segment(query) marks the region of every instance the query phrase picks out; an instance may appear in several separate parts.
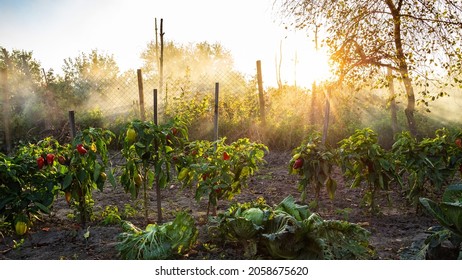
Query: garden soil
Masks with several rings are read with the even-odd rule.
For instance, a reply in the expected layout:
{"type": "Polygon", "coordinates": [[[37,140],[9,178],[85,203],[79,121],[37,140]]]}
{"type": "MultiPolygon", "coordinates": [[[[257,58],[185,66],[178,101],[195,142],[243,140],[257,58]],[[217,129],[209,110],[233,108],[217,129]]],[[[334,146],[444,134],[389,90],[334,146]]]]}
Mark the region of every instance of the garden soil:
{"type": "MultiPolygon", "coordinates": [[[[59,196],[56,200],[51,214],[42,217],[41,221],[37,221],[25,237],[12,236],[0,237],[0,259],[29,260],[109,260],[120,259],[116,250],[117,238],[122,229],[119,225],[102,225],[102,214],[107,206],[117,206],[121,216],[142,229],[147,225],[140,210],[133,214],[124,213],[125,209],[140,209],[141,202],[132,199],[120,186],[115,188],[108,186],[102,192],[95,191],[94,198],[95,221],[89,223],[83,228],[72,219],[73,211],[67,204],[63,196],[59,196]]],[[[422,213],[416,213],[416,207],[408,204],[401,190],[396,186],[387,193],[379,193],[378,198],[380,213],[373,215],[361,204],[365,190],[361,188],[351,189],[341,175],[340,170],[335,170],[335,176],[338,186],[334,200],[330,200],[323,189],[317,212],[325,219],[342,219],[360,225],[371,232],[370,243],[377,253],[376,258],[387,260],[415,258],[427,235],[426,231],[430,226],[437,225],[436,221],[422,213]],[[386,198],[390,195],[390,201],[386,198]]],[[[193,190],[183,188],[173,181],[168,188],[162,190],[162,202],[164,221],[172,220],[176,211],[186,210],[194,216],[199,230],[197,245],[184,256],[178,257],[184,259],[243,259],[242,248],[232,243],[214,244],[207,231],[207,201],[195,202],[193,190]]],[[[290,152],[271,152],[265,157],[266,163],[249,181],[249,187],[245,189],[231,201],[219,201],[218,212],[223,211],[233,202],[247,202],[263,197],[269,205],[277,204],[290,194],[299,201],[300,193],[297,187],[298,180],[297,176],[288,174],[288,163],[291,157],[290,152]]],[[[155,190],[150,191],[150,217],[154,223],[157,219],[155,190]]],[[[122,164],[121,155],[114,155],[112,162],[122,164]]],[[[312,201],[315,195],[310,191],[307,201],[312,201]]]]}

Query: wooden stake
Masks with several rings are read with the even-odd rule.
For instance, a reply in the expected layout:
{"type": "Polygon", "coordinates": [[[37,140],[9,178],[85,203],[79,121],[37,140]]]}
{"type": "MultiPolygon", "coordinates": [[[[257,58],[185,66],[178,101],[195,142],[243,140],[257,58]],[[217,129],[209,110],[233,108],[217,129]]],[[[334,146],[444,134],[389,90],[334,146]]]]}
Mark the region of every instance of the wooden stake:
{"type": "MultiPolygon", "coordinates": [[[[160,67],[159,72],[159,92],[161,95],[163,91],[164,75],[164,48],[164,39],[163,24],[163,20],[161,17],[160,24],[160,54],[159,63],[160,67]]],[[[165,107],[164,111],[167,112],[168,101],[167,94],[166,92],[165,95],[165,107]]]]}
{"type": "MultiPolygon", "coordinates": [[[[156,191],[157,207],[158,219],[158,223],[162,223],[163,219],[162,212],[161,191],[160,183],[159,181],[159,177],[156,173],[155,180],[155,187],[156,191]]],[[[158,126],[158,94],[157,89],[153,89],[153,97],[154,119],[154,124],[158,126]]],[[[159,144],[156,139],[155,144],[156,161],[157,163],[160,157],[159,148],[159,144]]]]}
{"type": "Polygon", "coordinates": [[[158,94],[157,89],[154,89],[153,92],[153,98],[154,120],[154,124],[157,125],[158,125],[158,94]]]}
{"type": "Polygon", "coordinates": [[[75,114],[75,112],[73,111],[69,111],[69,118],[70,132],[71,140],[73,140],[75,138],[76,134],[75,114]]]}
{"type": "Polygon", "coordinates": [[[160,71],[160,65],[159,52],[158,35],[158,31],[157,18],[155,18],[155,46],[156,58],[157,70],[160,71]]]}
{"type": "Polygon", "coordinates": [[[218,132],[218,121],[219,113],[218,109],[219,95],[219,82],[215,83],[215,105],[214,112],[215,116],[214,121],[214,139],[215,141],[218,140],[219,133],[218,132]]]}
{"type": "Polygon", "coordinates": [[[312,92],[311,101],[310,120],[312,126],[313,126],[317,124],[316,118],[316,114],[317,94],[317,89],[316,82],[313,82],[312,85],[312,92]]]}
{"type": "Polygon", "coordinates": [[[140,113],[140,117],[142,121],[145,121],[145,116],[144,101],[143,82],[142,77],[142,73],[141,69],[137,69],[138,84],[139,92],[139,99],[140,113]]]}

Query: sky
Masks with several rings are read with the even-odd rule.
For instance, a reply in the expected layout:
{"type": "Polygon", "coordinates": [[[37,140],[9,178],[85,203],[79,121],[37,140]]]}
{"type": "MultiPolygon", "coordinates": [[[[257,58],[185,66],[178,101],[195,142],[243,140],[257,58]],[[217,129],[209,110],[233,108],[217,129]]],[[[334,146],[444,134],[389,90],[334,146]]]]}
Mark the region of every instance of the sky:
{"type": "Polygon", "coordinates": [[[82,52],[89,53],[93,48],[114,56],[122,71],[140,68],[142,63],[139,57],[149,42],[153,41],[155,36],[154,25],[155,18],[162,18],[164,23],[165,40],[181,44],[197,43],[205,41],[212,43],[219,43],[232,53],[236,69],[248,75],[254,75],[256,70],[256,61],[261,59],[263,76],[265,86],[273,86],[276,82],[276,60],[282,43],[282,81],[293,85],[296,79],[298,85],[309,86],[314,78],[319,79],[320,68],[327,68],[314,49],[313,37],[305,31],[296,31],[284,29],[273,7],[273,0],[235,0],[231,1],[219,0],[92,0],[0,0],[0,45],[8,50],[15,49],[33,51],[34,56],[46,70],[52,68],[59,74],[65,58],[76,57],[82,52]]]}

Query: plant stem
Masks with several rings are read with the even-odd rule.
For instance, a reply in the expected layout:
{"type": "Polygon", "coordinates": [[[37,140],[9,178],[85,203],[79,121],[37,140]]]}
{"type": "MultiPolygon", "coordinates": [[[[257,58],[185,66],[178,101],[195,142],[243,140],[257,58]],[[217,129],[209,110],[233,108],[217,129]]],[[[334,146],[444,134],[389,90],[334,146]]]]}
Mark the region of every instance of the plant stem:
{"type": "Polygon", "coordinates": [[[143,185],[144,204],[145,218],[147,225],[149,222],[149,218],[148,203],[147,186],[147,179],[146,177],[147,173],[146,168],[144,168],[143,185]]]}

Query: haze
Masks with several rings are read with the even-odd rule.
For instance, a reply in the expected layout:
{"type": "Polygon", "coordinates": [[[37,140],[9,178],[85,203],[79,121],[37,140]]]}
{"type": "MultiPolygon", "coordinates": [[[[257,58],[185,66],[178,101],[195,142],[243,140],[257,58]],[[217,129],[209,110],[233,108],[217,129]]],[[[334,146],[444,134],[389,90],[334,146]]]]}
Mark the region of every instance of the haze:
{"type": "Polygon", "coordinates": [[[121,70],[135,69],[141,67],[140,54],[154,38],[154,18],[164,18],[165,40],[183,44],[206,41],[212,43],[219,43],[232,52],[237,70],[250,75],[255,75],[255,60],[262,60],[264,81],[265,86],[276,85],[275,58],[279,53],[281,41],[283,54],[282,63],[282,81],[291,84],[296,81],[298,85],[309,86],[315,78],[319,80],[319,62],[313,62],[315,56],[313,39],[304,34],[286,30],[278,24],[277,16],[272,9],[272,0],[257,0],[215,1],[209,0],[187,1],[103,0],[95,1],[83,0],[77,1],[65,0],[61,1],[41,0],[2,0],[0,4],[0,45],[10,50],[14,48],[34,52],[34,58],[40,61],[43,68],[47,69],[52,68],[59,74],[65,58],[75,57],[81,52],[89,52],[93,49],[113,54],[121,70]]]}

